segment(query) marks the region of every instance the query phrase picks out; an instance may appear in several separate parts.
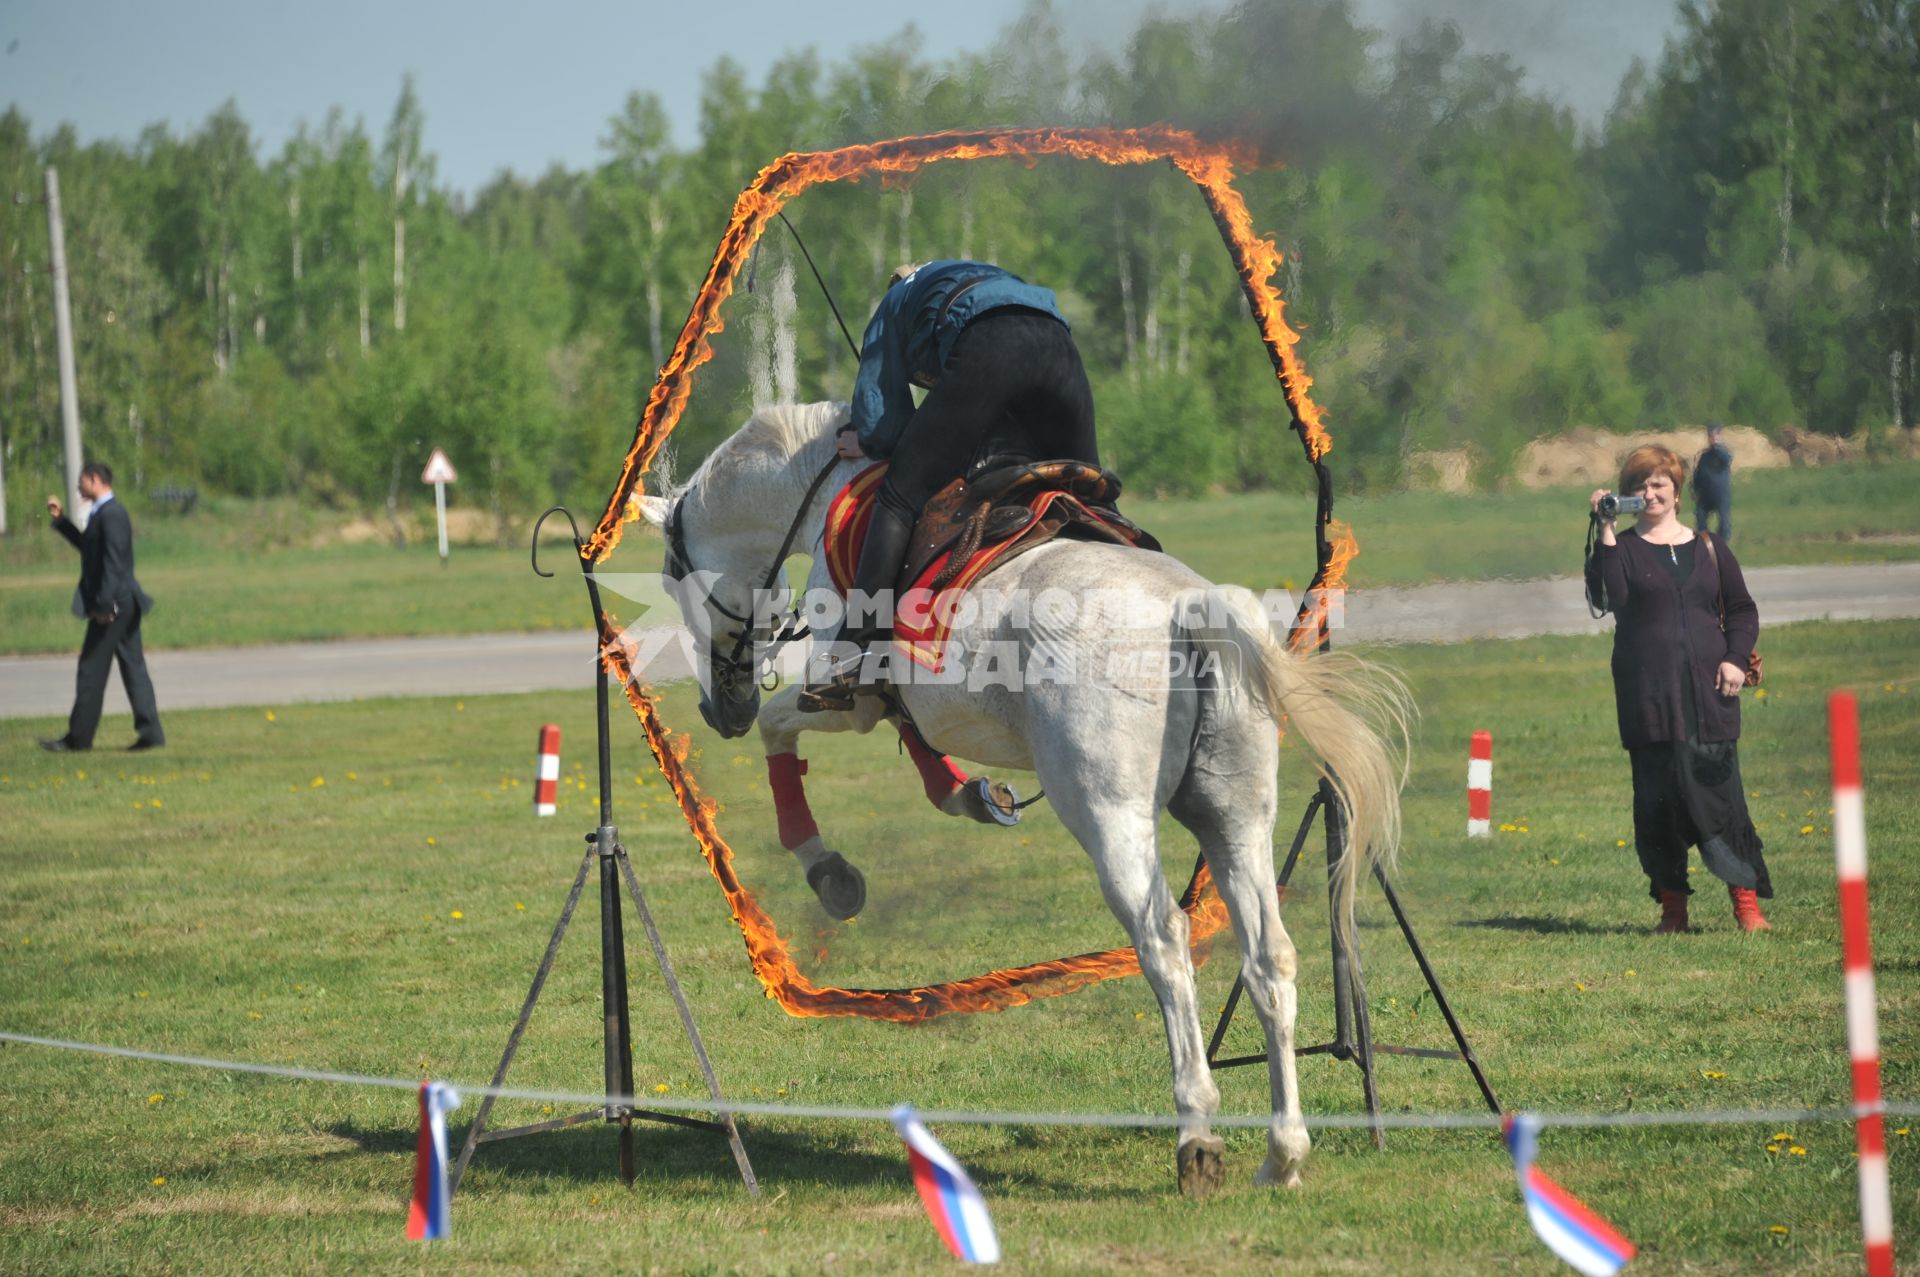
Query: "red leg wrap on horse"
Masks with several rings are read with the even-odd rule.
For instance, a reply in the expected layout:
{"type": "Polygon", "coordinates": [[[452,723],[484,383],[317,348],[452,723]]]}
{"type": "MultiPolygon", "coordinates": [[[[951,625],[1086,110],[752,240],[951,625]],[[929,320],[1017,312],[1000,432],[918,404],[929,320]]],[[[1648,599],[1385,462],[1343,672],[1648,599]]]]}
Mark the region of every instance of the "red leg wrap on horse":
{"type": "Polygon", "coordinates": [[[774,798],[778,823],[778,835],[783,847],[791,851],[820,832],[808,804],[802,779],[807,771],[807,763],[792,752],[767,756],[769,782],[774,798]]]}
{"type": "Polygon", "coordinates": [[[901,737],[921,777],[927,798],[937,808],[968,779],[965,773],[959,770],[948,757],[935,753],[922,743],[916,733],[902,730],[901,737]]]}

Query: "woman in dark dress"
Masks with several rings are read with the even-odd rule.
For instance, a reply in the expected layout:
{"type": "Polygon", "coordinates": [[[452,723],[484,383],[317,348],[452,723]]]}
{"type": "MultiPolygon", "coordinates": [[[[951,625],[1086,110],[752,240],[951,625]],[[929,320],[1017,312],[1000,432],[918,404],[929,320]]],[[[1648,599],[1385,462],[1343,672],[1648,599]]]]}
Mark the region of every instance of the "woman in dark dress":
{"type": "Polygon", "coordinates": [[[1732,552],[1709,532],[1689,530],[1678,518],[1677,504],[1687,465],[1668,449],[1650,445],[1633,450],[1622,467],[1621,492],[1647,500],[1634,528],[1616,535],[1613,519],[1600,516],[1601,488],[1590,501],[1600,536],[1585,570],[1590,601],[1617,617],[1612,662],[1620,736],[1631,762],[1636,848],[1653,897],[1663,906],[1657,935],[1688,930],[1687,848],[1698,845],[1707,868],[1727,884],[1737,922],[1747,932],[1770,929],[1757,901],[1773,896],[1759,837],[1748,814],[1738,763],[1739,697],[1758,632],[1757,610],[1732,552]]]}

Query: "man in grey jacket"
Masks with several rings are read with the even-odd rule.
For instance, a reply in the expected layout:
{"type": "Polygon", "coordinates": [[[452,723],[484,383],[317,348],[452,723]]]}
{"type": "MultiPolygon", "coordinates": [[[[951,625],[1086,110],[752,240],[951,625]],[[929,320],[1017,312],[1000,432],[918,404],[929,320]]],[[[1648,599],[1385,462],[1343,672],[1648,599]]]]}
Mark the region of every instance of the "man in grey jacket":
{"type": "Polygon", "coordinates": [[[101,715],[108,673],[117,657],[138,736],[130,750],[156,749],[166,742],[144,658],[140,621],[154,606],[134,576],[133,529],[127,510],[113,497],[111,469],[97,462],[83,467],[78,484],[80,494],[92,501],[91,513],[84,532],[67,519],[58,497],[48,496],[47,504],[54,528],[81,552],[82,574],[73,596],[73,613],[89,622],[78,663],[76,695],[65,736],[40,740],[41,747],[54,752],[90,751],[101,715]]]}

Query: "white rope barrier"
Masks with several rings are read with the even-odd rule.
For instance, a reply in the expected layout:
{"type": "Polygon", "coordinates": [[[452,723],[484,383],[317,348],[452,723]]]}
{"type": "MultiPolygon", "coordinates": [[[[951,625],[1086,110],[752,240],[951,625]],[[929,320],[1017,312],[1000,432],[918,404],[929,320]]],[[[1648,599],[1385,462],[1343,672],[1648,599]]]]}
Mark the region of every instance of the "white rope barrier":
{"type": "MultiPolygon", "coordinates": [[[[719,1103],[654,1095],[637,1096],[454,1084],[460,1094],[560,1104],[801,1119],[892,1122],[893,1107],[810,1105],[734,1100],[719,1103]]],[[[1680,1110],[1610,1113],[1533,1113],[1542,1125],[1583,1128],[1729,1125],[1771,1125],[1800,1122],[1852,1121],[1874,1114],[1899,1117],[1920,1116],[1920,1103],[1895,1102],[1869,1106],[1690,1111],[1680,1110]]],[[[145,1062],[345,1085],[419,1091],[420,1080],[167,1053],[0,1031],[0,1042],[116,1057],[145,1062]]],[[[1021,1126],[1172,1128],[1182,1120],[1171,1114],[1073,1113],[915,1109],[921,1120],[928,1123],[1021,1126]]],[[[1499,1129],[1504,1118],[1488,1113],[1381,1113],[1377,1119],[1367,1114],[1306,1115],[1307,1126],[1320,1129],[1370,1129],[1376,1123],[1387,1129],[1499,1129]]],[[[1207,1119],[1217,1127],[1263,1129],[1272,1122],[1272,1114],[1219,1114],[1207,1119]]]]}

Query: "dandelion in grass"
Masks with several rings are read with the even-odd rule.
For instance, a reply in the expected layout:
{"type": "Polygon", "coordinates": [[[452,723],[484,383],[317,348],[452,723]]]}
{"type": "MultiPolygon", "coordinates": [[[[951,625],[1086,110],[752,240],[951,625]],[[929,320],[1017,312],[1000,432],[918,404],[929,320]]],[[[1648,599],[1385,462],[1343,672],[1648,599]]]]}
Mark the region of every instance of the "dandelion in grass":
{"type": "Polygon", "coordinates": [[[1801,826],[1800,833],[1803,835],[1810,835],[1815,831],[1811,824],[1801,826]]]}
{"type": "Polygon", "coordinates": [[[1516,825],[1509,823],[1502,823],[1499,827],[1499,832],[1513,832],[1517,829],[1516,825]]]}
{"type": "Polygon", "coordinates": [[[163,1186],[168,1182],[166,1176],[154,1176],[150,1182],[154,1186],[163,1186]]]}
{"type": "Polygon", "coordinates": [[[152,1107],[159,1106],[164,1102],[165,1098],[164,1093],[153,1093],[147,1099],[147,1106],[152,1107]]]}
{"type": "Polygon", "coordinates": [[[358,777],[356,772],[352,771],[347,771],[344,778],[350,782],[357,781],[358,777]]]}
{"type": "Polygon", "coordinates": [[[1779,1132],[1772,1135],[1772,1140],[1784,1144],[1791,1143],[1794,1137],[1790,1133],[1784,1132],[1779,1132]]]}
{"type": "Polygon", "coordinates": [[[437,839],[433,836],[426,836],[426,844],[429,846],[437,846],[437,839]]]}
{"type": "Polygon", "coordinates": [[[1627,842],[1623,839],[1621,839],[1616,841],[1617,848],[1626,848],[1627,842]]]}
{"type": "Polygon", "coordinates": [[[1722,1071],[1706,1070],[1701,1070],[1699,1075],[1708,1080],[1720,1080],[1725,1078],[1726,1074],[1722,1071]]]}
{"type": "Polygon", "coordinates": [[[1790,1230],[1788,1226],[1776,1224],[1769,1227],[1769,1233],[1777,1237],[1784,1237],[1790,1235],[1790,1230]]]}
{"type": "Polygon", "coordinates": [[[670,1091],[670,1085],[664,1082],[655,1085],[653,1089],[655,1093],[664,1095],[670,1091]]]}
{"type": "Polygon", "coordinates": [[[148,999],[149,995],[148,991],[141,990],[136,992],[136,998],[139,999],[144,1000],[148,999]]]}
{"type": "Polygon", "coordinates": [[[1791,1145],[1787,1151],[1791,1156],[1804,1157],[1808,1156],[1808,1151],[1805,1147],[1797,1145],[1791,1145]]]}
{"type": "Polygon", "coordinates": [[[1781,1151],[1782,1146],[1776,1143],[1771,1143],[1765,1146],[1766,1152],[1770,1154],[1777,1154],[1781,1151]]]}
{"type": "Polygon", "coordinates": [[[1637,969],[1626,969],[1624,972],[1624,976],[1628,978],[1632,978],[1637,976],[1637,969]]]}
{"type": "Polygon", "coordinates": [[[1893,1134],[1899,1137],[1907,1137],[1910,1133],[1910,1128],[1902,1127],[1894,1130],[1893,1134]]]}
{"type": "Polygon", "coordinates": [[[249,1019],[258,1021],[264,1018],[262,1013],[257,1011],[249,1011],[248,1014],[249,1019]]]}
{"type": "Polygon", "coordinates": [[[465,915],[461,910],[452,910],[449,916],[454,920],[463,920],[465,915]]]}
{"type": "Polygon", "coordinates": [[[527,908],[523,902],[516,901],[514,907],[516,911],[523,911],[527,908]]]}
{"type": "Polygon", "coordinates": [[[1587,991],[1587,985],[1583,982],[1579,981],[1575,981],[1573,986],[1576,991],[1583,993],[1587,991]]]}

